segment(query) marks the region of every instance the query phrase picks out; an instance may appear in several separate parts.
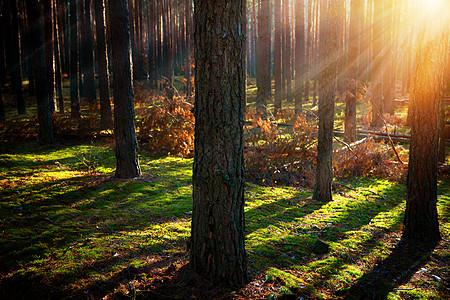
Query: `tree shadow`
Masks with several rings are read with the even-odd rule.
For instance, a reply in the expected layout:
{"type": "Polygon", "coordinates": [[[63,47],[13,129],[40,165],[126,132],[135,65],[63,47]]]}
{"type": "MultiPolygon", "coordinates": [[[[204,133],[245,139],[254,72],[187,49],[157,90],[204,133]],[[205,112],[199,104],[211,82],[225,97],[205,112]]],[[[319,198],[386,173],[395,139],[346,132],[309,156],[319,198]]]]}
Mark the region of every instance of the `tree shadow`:
{"type": "Polygon", "coordinates": [[[361,277],[351,287],[337,291],[335,295],[348,299],[386,299],[388,294],[400,286],[409,282],[413,275],[429,260],[432,253],[438,243],[428,244],[420,243],[407,240],[401,239],[388,257],[374,266],[370,272],[366,273],[361,277]]]}

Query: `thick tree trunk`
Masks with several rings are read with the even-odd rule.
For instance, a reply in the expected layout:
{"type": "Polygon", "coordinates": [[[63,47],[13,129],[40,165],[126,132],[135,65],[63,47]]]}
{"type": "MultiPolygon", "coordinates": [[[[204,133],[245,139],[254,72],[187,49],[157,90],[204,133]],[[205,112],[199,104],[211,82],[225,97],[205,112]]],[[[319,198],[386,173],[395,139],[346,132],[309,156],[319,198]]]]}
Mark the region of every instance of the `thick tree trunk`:
{"type": "Polygon", "coordinates": [[[78,2],[79,1],[75,0],[70,2],[70,90],[71,112],[71,117],[78,120],[81,116],[80,111],[79,86],[79,63],[78,40],[78,21],[77,17],[78,15],[77,10],[78,2]]]}
{"type": "Polygon", "coordinates": [[[140,176],[141,172],[138,157],[138,146],[135,129],[134,96],[132,74],[130,34],[130,29],[128,5],[128,1],[124,0],[120,1],[117,0],[109,2],[110,6],[111,22],[112,26],[111,31],[111,38],[113,62],[113,73],[114,77],[113,82],[114,110],[114,129],[116,145],[116,169],[115,176],[119,178],[132,178],[140,176]]]}
{"type": "Polygon", "coordinates": [[[345,119],[344,125],[345,127],[345,140],[349,143],[356,141],[356,101],[358,90],[358,84],[359,80],[358,73],[359,63],[358,61],[360,56],[359,51],[360,33],[362,32],[360,20],[362,20],[361,15],[361,10],[364,3],[360,0],[351,0],[351,6],[350,31],[349,33],[350,37],[348,51],[348,70],[349,86],[350,88],[346,96],[345,119]]]}
{"type": "Polygon", "coordinates": [[[407,200],[404,221],[403,237],[410,239],[431,242],[439,241],[441,237],[439,231],[438,215],[436,206],[437,200],[437,173],[439,130],[439,108],[441,94],[443,90],[443,78],[445,59],[445,47],[443,42],[433,41],[426,46],[420,48],[416,59],[413,96],[412,101],[414,117],[411,126],[410,155],[408,167],[407,190],[407,200]]]}
{"type": "Polygon", "coordinates": [[[104,0],[95,0],[95,12],[97,44],[96,44],[99,80],[100,102],[100,116],[101,114],[100,127],[102,129],[111,129],[113,125],[111,107],[109,95],[109,89],[108,66],[107,53],[105,32],[104,7],[104,0]]]}
{"type": "Polygon", "coordinates": [[[270,97],[271,91],[271,18],[271,0],[261,0],[258,16],[258,28],[257,51],[256,50],[257,58],[256,70],[257,88],[257,96],[256,101],[257,109],[257,113],[263,117],[267,115],[267,103],[270,97]]]}
{"type": "Polygon", "coordinates": [[[7,63],[11,78],[12,88],[16,96],[18,114],[21,115],[26,114],[26,109],[22,84],[22,72],[19,36],[17,0],[5,0],[5,13],[4,18],[6,34],[6,41],[9,41],[9,45],[6,45],[7,63]]]}
{"type": "Polygon", "coordinates": [[[305,60],[306,60],[305,51],[305,4],[304,0],[297,0],[295,3],[296,20],[295,21],[295,82],[294,87],[295,109],[295,113],[298,114],[301,112],[304,100],[304,89],[306,69],[305,60]]]}
{"type": "Polygon", "coordinates": [[[55,111],[56,108],[54,86],[55,87],[54,61],[54,55],[53,32],[53,0],[45,0],[43,4],[44,22],[44,44],[45,58],[46,70],[47,86],[50,102],[51,111],[55,111]]]}
{"type": "Polygon", "coordinates": [[[195,151],[193,171],[193,208],[191,238],[191,253],[190,264],[196,272],[216,282],[234,286],[238,286],[247,283],[246,255],[244,245],[244,171],[243,148],[243,129],[245,102],[245,46],[246,0],[216,2],[212,7],[208,0],[195,0],[194,22],[196,90],[194,114],[196,119],[195,130],[195,151]]]}
{"type": "Polygon", "coordinates": [[[39,142],[43,144],[53,144],[53,129],[51,111],[49,95],[47,87],[46,72],[43,36],[40,18],[40,12],[37,0],[26,0],[28,21],[28,25],[30,30],[30,42],[33,53],[34,71],[37,76],[35,76],[36,80],[35,92],[36,96],[37,104],[39,128],[39,142]]]}
{"type": "Polygon", "coordinates": [[[327,0],[321,0],[320,13],[321,20],[320,29],[320,36],[325,38],[321,38],[319,47],[320,55],[320,59],[323,63],[324,67],[320,77],[320,95],[318,113],[319,118],[318,141],[318,149],[316,171],[316,177],[313,195],[313,199],[321,201],[332,201],[332,180],[333,176],[332,167],[332,153],[333,131],[334,120],[335,92],[337,81],[337,70],[339,38],[340,34],[338,30],[340,21],[337,16],[340,5],[342,5],[342,0],[329,0],[327,6],[327,0]]]}

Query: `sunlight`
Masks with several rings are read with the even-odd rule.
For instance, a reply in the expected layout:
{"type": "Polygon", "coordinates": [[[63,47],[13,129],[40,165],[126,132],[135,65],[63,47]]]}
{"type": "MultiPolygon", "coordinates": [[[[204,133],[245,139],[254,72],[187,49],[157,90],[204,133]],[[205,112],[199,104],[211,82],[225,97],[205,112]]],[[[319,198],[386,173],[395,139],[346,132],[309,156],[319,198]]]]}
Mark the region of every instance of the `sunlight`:
{"type": "Polygon", "coordinates": [[[450,15],[450,1],[448,0],[419,0],[419,5],[421,6],[421,10],[422,14],[426,15],[427,18],[438,18],[436,19],[438,20],[434,19],[435,21],[440,20],[438,21],[443,20],[448,21],[446,20],[450,15]]]}

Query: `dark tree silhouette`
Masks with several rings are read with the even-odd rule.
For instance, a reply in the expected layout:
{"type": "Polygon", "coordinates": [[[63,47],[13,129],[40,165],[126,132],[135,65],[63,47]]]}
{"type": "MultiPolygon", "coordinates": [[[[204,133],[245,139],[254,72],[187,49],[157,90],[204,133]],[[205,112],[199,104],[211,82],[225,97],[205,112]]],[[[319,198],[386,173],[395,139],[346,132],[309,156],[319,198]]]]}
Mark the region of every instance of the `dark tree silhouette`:
{"type": "Polygon", "coordinates": [[[37,103],[39,130],[39,142],[43,144],[53,144],[53,129],[49,94],[47,86],[44,47],[44,43],[41,23],[40,18],[40,12],[38,2],[37,0],[26,0],[26,4],[28,20],[28,24],[30,32],[30,42],[33,53],[33,59],[34,71],[36,80],[35,91],[37,103]]]}
{"type": "Polygon", "coordinates": [[[193,207],[191,237],[191,250],[190,265],[199,274],[220,283],[231,285],[244,285],[247,281],[247,267],[244,243],[244,188],[243,129],[245,102],[245,47],[246,1],[242,0],[216,2],[212,6],[208,0],[194,0],[195,78],[196,91],[194,113],[196,119],[195,128],[195,150],[193,170],[193,207]]]}
{"type": "Polygon", "coordinates": [[[113,65],[113,79],[114,115],[114,129],[116,145],[115,149],[116,159],[116,169],[115,176],[119,178],[132,178],[140,176],[141,172],[138,157],[138,146],[135,129],[134,96],[132,76],[131,53],[128,1],[120,0],[109,1],[109,10],[111,22],[111,38],[113,65]]]}
{"type": "Polygon", "coordinates": [[[78,120],[81,116],[80,111],[79,88],[79,62],[78,39],[78,27],[77,12],[78,0],[72,0],[70,4],[70,89],[71,111],[71,117],[78,120]]]}
{"type": "Polygon", "coordinates": [[[104,4],[104,0],[95,0],[95,9],[96,31],[96,37],[97,35],[96,44],[99,81],[100,103],[100,113],[101,117],[100,124],[101,129],[109,129],[113,127],[112,115],[109,94],[108,62],[107,57],[107,50],[106,45],[104,11],[105,13],[104,4]]]}
{"type": "Polygon", "coordinates": [[[6,41],[9,41],[5,47],[7,58],[7,64],[11,77],[11,82],[13,90],[16,96],[18,114],[21,115],[26,114],[26,108],[23,94],[22,79],[22,72],[20,48],[19,36],[17,0],[4,0],[5,10],[3,18],[6,34],[6,41]]]}
{"type": "Polygon", "coordinates": [[[54,55],[53,32],[53,0],[43,0],[44,26],[44,49],[46,69],[47,87],[49,95],[51,111],[55,111],[56,106],[54,89],[55,85],[54,62],[54,55]]]}

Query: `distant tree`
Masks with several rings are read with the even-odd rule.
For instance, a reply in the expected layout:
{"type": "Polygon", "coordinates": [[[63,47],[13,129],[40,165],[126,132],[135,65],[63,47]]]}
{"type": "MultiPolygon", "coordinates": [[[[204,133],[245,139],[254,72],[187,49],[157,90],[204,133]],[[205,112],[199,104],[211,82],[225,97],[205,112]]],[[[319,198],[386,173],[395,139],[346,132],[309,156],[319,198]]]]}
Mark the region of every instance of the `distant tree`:
{"type": "Polygon", "coordinates": [[[319,121],[316,172],[316,177],[314,186],[313,199],[321,201],[332,201],[332,180],[333,176],[332,167],[332,150],[333,134],[334,116],[335,98],[337,79],[338,41],[340,34],[338,30],[339,26],[338,10],[342,4],[342,0],[322,0],[320,7],[320,36],[325,38],[321,38],[319,48],[320,59],[324,67],[320,77],[320,89],[318,113],[319,121]]]}
{"type": "Polygon", "coordinates": [[[282,43],[282,19],[281,8],[282,0],[274,2],[275,33],[274,36],[274,80],[275,88],[274,111],[274,115],[278,114],[281,110],[282,102],[282,51],[281,47],[282,43]]]}
{"type": "Polygon", "coordinates": [[[25,100],[23,94],[22,79],[22,68],[19,35],[18,15],[17,0],[4,0],[5,9],[3,18],[6,34],[6,41],[9,41],[5,48],[7,57],[7,64],[11,78],[12,89],[16,96],[18,114],[21,115],[26,114],[25,100]]]}
{"type": "Polygon", "coordinates": [[[382,124],[382,119],[384,111],[383,94],[383,79],[384,75],[383,54],[386,50],[383,46],[383,37],[385,34],[383,31],[383,24],[384,8],[383,1],[379,1],[375,0],[373,3],[374,16],[372,41],[373,45],[372,58],[372,69],[371,80],[373,93],[372,100],[372,114],[371,127],[380,127],[382,124]]]}
{"type": "Polygon", "coordinates": [[[305,42],[305,4],[304,0],[296,0],[295,3],[295,13],[296,11],[295,20],[295,82],[294,87],[295,109],[295,113],[298,114],[302,110],[302,106],[304,101],[304,90],[306,69],[305,42]]]}
{"type": "Polygon", "coordinates": [[[53,0],[43,0],[44,25],[44,49],[46,69],[47,87],[49,95],[51,111],[55,111],[56,108],[54,86],[55,88],[54,58],[53,28],[53,0]]]}
{"type": "Polygon", "coordinates": [[[78,120],[81,116],[80,111],[79,86],[79,61],[78,38],[78,15],[77,11],[78,1],[76,0],[72,0],[70,3],[70,68],[70,89],[71,111],[71,117],[78,120]]]}
{"type": "MultiPolygon", "coordinates": [[[[444,87],[443,82],[445,61],[448,49],[443,41],[431,41],[425,46],[420,46],[416,58],[413,89],[411,105],[414,107],[412,111],[414,114],[411,126],[410,155],[408,167],[406,208],[404,220],[403,237],[410,239],[431,242],[435,242],[441,239],[439,228],[437,208],[437,170],[439,135],[439,114],[441,98],[444,87]]],[[[421,40],[424,41],[424,35],[421,35],[421,40]]]]}
{"type": "Polygon", "coordinates": [[[348,54],[348,70],[349,86],[350,88],[346,96],[345,119],[344,125],[345,127],[345,140],[350,143],[356,141],[356,101],[358,90],[358,85],[359,79],[358,74],[360,53],[359,50],[360,39],[361,33],[362,7],[364,3],[362,0],[351,0],[349,37],[348,54]]]}
{"type": "Polygon", "coordinates": [[[26,0],[26,2],[28,25],[30,32],[30,43],[33,54],[33,59],[34,71],[36,80],[35,91],[37,103],[37,107],[39,127],[39,142],[43,144],[51,144],[54,142],[53,137],[53,133],[52,114],[50,104],[50,97],[47,86],[43,35],[42,30],[38,0],[26,0]]]}
{"type": "Polygon", "coordinates": [[[173,44],[173,40],[171,34],[171,27],[170,0],[162,0],[162,10],[163,32],[163,56],[165,60],[164,63],[164,70],[163,74],[164,78],[164,82],[163,86],[167,97],[171,100],[173,99],[174,95],[173,83],[174,69],[173,44]]]}
{"type": "Polygon", "coordinates": [[[141,171],[138,158],[138,145],[136,137],[135,126],[134,97],[132,74],[131,53],[130,32],[128,4],[128,0],[114,0],[109,2],[109,8],[111,23],[111,36],[113,67],[113,78],[114,114],[114,129],[116,145],[115,149],[116,157],[116,169],[115,176],[118,178],[133,178],[141,175],[141,171]]]}
{"type": "MultiPolygon", "coordinates": [[[[55,92],[57,96],[58,100],[59,111],[64,113],[64,99],[63,95],[62,72],[62,60],[63,52],[61,48],[61,44],[59,40],[63,38],[62,32],[63,28],[61,27],[59,22],[58,13],[60,10],[60,6],[65,4],[60,2],[56,0],[54,2],[53,17],[54,44],[55,68],[55,92]]],[[[64,10],[61,11],[64,13],[64,10]]]]}
{"type": "Polygon", "coordinates": [[[186,95],[188,98],[191,97],[192,93],[192,72],[191,63],[192,65],[191,59],[192,61],[191,49],[192,47],[191,42],[192,36],[191,38],[192,26],[192,0],[186,0],[186,4],[185,6],[186,10],[185,14],[186,20],[186,72],[185,76],[187,81],[186,84],[187,88],[186,91],[186,95]]]}
{"type": "Polygon", "coordinates": [[[283,42],[283,68],[282,66],[284,80],[285,84],[285,97],[289,104],[293,101],[292,86],[292,48],[290,18],[290,9],[289,0],[283,0],[283,14],[284,30],[283,35],[284,33],[283,42]]]}
{"type": "Polygon", "coordinates": [[[258,14],[258,27],[257,50],[256,52],[257,56],[256,70],[257,88],[257,99],[256,97],[257,113],[264,117],[267,113],[267,103],[270,97],[271,91],[271,18],[271,0],[260,0],[260,6],[258,14]]]}
{"type": "Polygon", "coordinates": [[[106,42],[106,36],[104,14],[105,10],[104,5],[104,0],[95,0],[95,9],[96,31],[96,37],[97,35],[96,43],[97,57],[99,80],[100,104],[100,117],[101,115],[100,125],[101,129],[111,129],[113,125],[111,107],[109,95],[109,89],[108,66],[106,42]]]}
{"type": "Polygon", "coordinates": [[[90,105],[91,109],[94,109],[96,101],[96,97],[95,80],[94,71],[93,48],[93,37],[91,15],[91,0],[84,0],[84,18],[84,25],[81,31],[82,33],[82,44],[81,70],[84,77],[84,88],[86,99],[90,105]]]}
{"type": "Polygon", "coordinates": [[[243,131],[245,102],[245,51],[246,1],[242,0],[216,2],[212,6],[209,0],[194,0],[195,80],[195,99],[194,114],[196,119],[195,128],[195,152],[193,170],[193,208],[191,232],[191,248],[190,263],[194,271],[216,282],[233,286],[238,286],[247,283],[247,267],[244,243],[244,180],[243,131]]]}
{"type": "Polygon", "coordinates": [[[5,114],[4,105],[2,89],[1,85],[0,84],[0,122],[6,121],[5,120],[5,114]]]}

